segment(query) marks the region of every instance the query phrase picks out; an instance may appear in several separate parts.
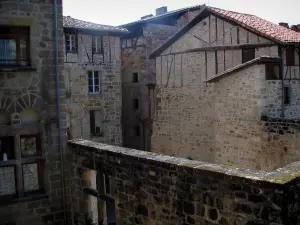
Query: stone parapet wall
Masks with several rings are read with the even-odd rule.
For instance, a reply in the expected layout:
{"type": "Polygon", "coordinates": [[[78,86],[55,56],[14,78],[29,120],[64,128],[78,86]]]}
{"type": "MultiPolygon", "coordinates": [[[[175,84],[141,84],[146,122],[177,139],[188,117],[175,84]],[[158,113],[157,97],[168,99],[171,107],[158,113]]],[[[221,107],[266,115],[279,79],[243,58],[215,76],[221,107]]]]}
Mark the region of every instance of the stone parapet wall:
{"type": "MultiPolygon", "coordinates": [[[[72,204],[78,219],[84,219],[85,211],[84,205],[88,196],[81,191],[87,185],[77,176],[88,168],[94,170],[100,174],[104,173],[116,180],[116,191],[115,195],[117,220],[118,224],[155,224],[159,225],[178,224],[239,224],[243,225],[258,224],[268,224],[272,225],[299,224],[299,207],[296,196],[300,193],[299,184],[299,162],[289,165],[284,168],[269,172],[236,169],[236,168],[172,157],[158,154],[106,145],[83,140],[75,140],[69,143],[69,149],[73,152],[72,163],[72,171],[74,194],[72,204]]],[[[98,186],[98,190],[102,187],[98,186]]]]}

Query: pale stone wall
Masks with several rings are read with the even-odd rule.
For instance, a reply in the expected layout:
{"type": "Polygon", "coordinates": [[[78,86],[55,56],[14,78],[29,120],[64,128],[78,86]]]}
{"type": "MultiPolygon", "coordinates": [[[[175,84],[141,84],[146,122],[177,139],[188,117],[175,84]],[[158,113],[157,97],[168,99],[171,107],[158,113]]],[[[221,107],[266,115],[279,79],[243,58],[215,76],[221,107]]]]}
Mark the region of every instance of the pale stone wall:
{"type": "Polygon", "coordinates": [[[78,53],[64,53],[65,59],[64,75],[67,91],[67,105],[68,127],[70,127],[72,138],[82,138],[99,142],[103,142],[118,145],[122,144],[121,129],[121,81],[120,48],[120,38],[116,36],[103,36],[103,54],[92,54],[92,35],[78,33],[78,53]],[[100,111],[102,128],[101,128],[103,135],[99,136],[92,136],[90,132],[90,110],[100,111]],[[89,94],[88,89],[88,71],[98,71],[100,83],[100,94],[89,94]]]}
{"type": "MultiPolygon", "coordinates": [[[[274,135],[269,132],[268,123],[261,122],[261,116],[279,117],[281,110],[281,102],[282,94],[281,81],[266,81],[265,69],[264,65],[256,65],[231,75],[218,83],[206,84],[204,81],[222,72],[242,63],[242,48],[207,50],[192,52],[185,52],[192,49],[216,46],[246,44],[268,44],[256,48],[255,57],[266,56],[278,56],[278,46],[263,38],[211,16],[205,19],[190,30],[156,58],[156,106],[153,126],[152,145],[152,151],[183,157],[190,157],[204,161],[232,164],[245,168],[263,169],[267,170],[284,165],[299,158],[297,154],[299,130],[289,123],[285,129],[289,132],[276,131],[274,135]],[[208,27],[212,29],[208,32],[208,27]]],[[[285,107],[286,119],[299,119],[299,81],[286,81],[292,88],[292,96],[291,103],[285,107]]],[[[285,67],[285,70],[297,71],[298,65],[292,68],[285,67]]],[[[283,124],[277,125],[284,128],[283,124]]],[[[273,122],[271,126],[276,126],[273,122]]]]}

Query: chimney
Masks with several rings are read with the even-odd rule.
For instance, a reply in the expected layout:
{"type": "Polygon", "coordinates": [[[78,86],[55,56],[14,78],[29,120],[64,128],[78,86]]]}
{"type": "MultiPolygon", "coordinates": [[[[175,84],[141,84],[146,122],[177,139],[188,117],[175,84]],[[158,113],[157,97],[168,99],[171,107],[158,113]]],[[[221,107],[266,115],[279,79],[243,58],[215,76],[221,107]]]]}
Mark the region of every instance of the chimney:
{"type": "Polygon", "coordinates": [[[300,32],[300,24],[296,25],[292,25],[291,28],[293,31],[300,32]]]}
{"type": "Polygon", "coordinates": [[[157,8],[156,11],[156,16],[162,15],[163,14],[167,12],[168,10],[167,11],[167,6],[162,6],[164,7],[157,8]]]}
{"type": "Polygon", "coordinates": [[[142,17],[141,16],[141,20],[146,19],[154,16],[152,15],[154,14],[148,14],[150,15],[146,15],[142,17]]]}
{"type": "Polygon", "coordinates": [[[289,29],[289,24],[284,22],[280,22],[282,23],[279,23],[279,25],[289,29]]]}

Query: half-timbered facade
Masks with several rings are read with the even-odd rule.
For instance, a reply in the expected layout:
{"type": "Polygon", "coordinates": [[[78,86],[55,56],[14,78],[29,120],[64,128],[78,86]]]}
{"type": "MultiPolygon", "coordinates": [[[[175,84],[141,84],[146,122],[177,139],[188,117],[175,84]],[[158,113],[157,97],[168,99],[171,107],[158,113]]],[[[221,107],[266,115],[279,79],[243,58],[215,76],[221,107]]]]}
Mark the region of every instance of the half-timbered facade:
{"type": "Polygon", "coordinates": [[[67,120],[70,138],[80,138],[119,145],[121,144],[121,76],[120,70],[121,62],[120,34],[128,33],[126,29],[83,21],[67,16],[64,19],[64,76],[66,85],[67,109],[67,120]]]}
{"type": "Polygon", "coordinates": [[[233,12],[210,7],[204,7],[198,16],[174,35],[161,46],[152,53],[150,57],[156,58],[156,90],[157,94],[152,139],[152,147],[153,151],[212,162],[238,165],[244,168],[271,169],[278,167],[300,158],[299,148],[300,78],[300,33],[272,23],[252,15],[233,12]]]}

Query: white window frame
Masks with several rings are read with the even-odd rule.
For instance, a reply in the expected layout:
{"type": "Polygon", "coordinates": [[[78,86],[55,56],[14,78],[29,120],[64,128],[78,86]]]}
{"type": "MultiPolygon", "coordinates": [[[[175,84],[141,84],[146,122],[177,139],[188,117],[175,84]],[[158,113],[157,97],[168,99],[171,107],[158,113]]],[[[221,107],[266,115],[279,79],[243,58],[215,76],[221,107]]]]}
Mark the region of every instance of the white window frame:
{"type": "Polygon", "coordinates": [[[74,34],[66,34],[66,40],[67,38],[66,45],[67,52],[75,52],[77,51],[76,40],[76,35],[74,34]],[[67,41],[69,41],[69,46],[68,48],[67,41]],[[75,51],[72,50],[74,46],[75,50],[75,51]]]}
{"type": "Polygon", "coordinates": [[[94,53],[100,54],[103,53],[102,50],[102,44],[103,46],[102,37],[100,36],[93,36],[93,44],[94,44],[93,48],[95,49],[94,53]]]}
{"type": "Polygon", "coordinates": [[[100,92],[100,79],[99,72],[97,71],[88,71],[88,93],[91,94],[99,94],[100,92]],[[95,79],[96,77],[95,73],[97,73],[98,79],[98,83],[97,85],[95,80],[97,79],[95,79]],[[90,85],[89,81],[92,80],[92,84],[90,85]],[[92,87],[92,92],[90,92],[90,87],[92,87]],[[96,87],[98,86],[98,91],[96,91],[96,87]],[[90,78],[90,73],[93,76],[91,77],[90,78]]]}

